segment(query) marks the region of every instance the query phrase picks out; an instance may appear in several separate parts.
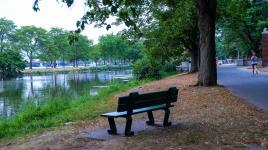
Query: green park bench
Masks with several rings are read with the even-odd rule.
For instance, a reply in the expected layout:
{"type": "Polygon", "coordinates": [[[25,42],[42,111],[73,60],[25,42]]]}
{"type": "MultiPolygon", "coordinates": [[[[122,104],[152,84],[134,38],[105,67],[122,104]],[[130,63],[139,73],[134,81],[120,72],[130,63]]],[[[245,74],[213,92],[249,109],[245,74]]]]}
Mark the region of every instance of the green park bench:
{"type": "Polygon", "coordinates": [[[119,97],[118,100],[117,112],[111,112],[100,115],[103,117],[107,117],[109,122],[110,128],[108,131],[109,134],[117,134],[117,130],[116,125],[114,119],[119,117],[126,118],[125,135],[126,136],[131,136],[135,133],[131,131],[132,121],[132,115],[147,112],[149,120],[150,121],[146,121],[147,125],[154,125],[155,123],[152,111],[161,109],[165,111],[164,119],[163,124],[164,127],[172,125],[170,124],[172,123],[168,121],[170,112],[170,107],[173,107],[172,103],[177,101],[178,94],[178,90],[176,87],[172,87],[165,91],[163,91],[140,94],[137,92],[128,93],[130,94],[127,96],[119,97]]]}

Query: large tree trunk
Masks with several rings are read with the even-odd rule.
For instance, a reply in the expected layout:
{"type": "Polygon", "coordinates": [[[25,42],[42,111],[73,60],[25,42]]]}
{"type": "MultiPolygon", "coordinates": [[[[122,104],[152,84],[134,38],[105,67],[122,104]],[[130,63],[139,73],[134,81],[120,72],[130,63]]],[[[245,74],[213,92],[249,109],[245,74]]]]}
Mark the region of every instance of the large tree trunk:
{"type": "Polygon", "coordinates": [[[198,0],[199,13],[198,16],[199,17],[198,21],[198,25],[200,33],[200,65],[198,77],[198,84],[202,86],[212,86],[217,85],[217,78],[216,61],[215,54],[216,56],[215,45],[215,29],[216,9],[216,4],[217,6],[216,0],[198,0]]]}
{"type": "Polygon", "coordinates": [[[75,63],[76,65],[75,59],[73,59],[73,68],[75,68],[75,63]]]}
{"type": "Polygon", "coordinates": [[[198,45],[194,44],[196,45],[193,45],[193,49],[191,51],[191,71],[189,72],[193,73],[198,71],[198,45]]]}
{"type": "Polygon", "coordinates": [[[56,68],[57,66],[56,60],[53,60],[53,68],[56,68]]]}
{"type": "Polygon", "coordinates": [[[30,67],[29,65],[30,69],[32,69],[32,61],[33,59],[32,52],[30,52],[30,58],[29,56],[30,63],[29,61],[30,65],[29,63],[30,67]]]}
{"type": "Polygon", "coordinates": [[[94,60],[96,67],[98,64],[97,65],[98,61],[96,60],[94,60]]]}
{"type": "Polygon", "coordinates": [[[78,67],[78,66],[79,61],[77,57],[75,60],[76,63],[76,67],[78,67]]]}
{"type": "Polygon", "coordinates": [[[190,49],[191,55],[191,72],[193,73],[198,71],[199,69],[199,36],[198,25],[196,24],[192,37],[193,39],[191,43],[192,47],[191,45],[191,51],[190,49]]]}
{"type": "Polygon", "coordinates": [[[0,40],[1,41],[0,44],[1,42],[0,47],[0,52],[3,52],[3,46],[4,48],[3,43],[4,38],[2,34],[0,40]]]}
{"type": "Polygon", "coordinates": [[[62,62],[62,66],[65,67],[65,60],[63,55],[62,62]]]}

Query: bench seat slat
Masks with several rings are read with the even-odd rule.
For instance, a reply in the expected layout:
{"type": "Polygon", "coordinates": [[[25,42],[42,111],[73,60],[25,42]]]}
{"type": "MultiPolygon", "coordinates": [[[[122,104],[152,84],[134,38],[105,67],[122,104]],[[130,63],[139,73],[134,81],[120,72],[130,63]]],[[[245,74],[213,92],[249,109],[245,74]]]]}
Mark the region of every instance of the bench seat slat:
{"type": "MultiPolygon", "coordinates": [[[[166,108],[166,104],[161,104],[163,105],[159,105],[148,107],[138,109],[134,109],[132,114],[143,113],[143,112],[152,111],[154,110],[166,108]]],[[[122,111],[124,112],[111,112],[103,114],[100,116],[107,117],[111,117],[115,118],[120,117],[125,117],[127,115],[127,111],[122,111]]]]}

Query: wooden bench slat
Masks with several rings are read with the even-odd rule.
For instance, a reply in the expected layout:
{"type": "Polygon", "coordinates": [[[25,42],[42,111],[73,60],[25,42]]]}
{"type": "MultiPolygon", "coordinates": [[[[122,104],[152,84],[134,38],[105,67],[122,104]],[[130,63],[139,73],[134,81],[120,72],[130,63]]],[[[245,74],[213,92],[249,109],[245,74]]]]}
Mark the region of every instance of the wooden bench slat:
{"type": "MultiPolygon", "coordinates": [[[[154,110],[166,108],[166,104],[161,104],[163,105],[159,105],[148,107],[138,109],[134,109],[132,114],[142,113],[143,112],[152,111],[154,110]]],[[[100,116],[107,117],[111,117],[115,118],[119,117],[123,117],[127,115],[127,111],[123,111],[125,112],[111,112],[103,114],[100,116]]]]}
{"type": "Polygon", "coordinates": [[[153,106],[167,103],[176,102],[178,93],[177,88],[176,91],[162,91],[158,92],[146,93],[142,94],[134,93],[134,96],[127,96],[119,97],[118,100],[118,105],[117,110],[118,112],[127,111],[129,103],[131,103],[132,110],[133,109],[137,109],[145,107],[153,106]]]}

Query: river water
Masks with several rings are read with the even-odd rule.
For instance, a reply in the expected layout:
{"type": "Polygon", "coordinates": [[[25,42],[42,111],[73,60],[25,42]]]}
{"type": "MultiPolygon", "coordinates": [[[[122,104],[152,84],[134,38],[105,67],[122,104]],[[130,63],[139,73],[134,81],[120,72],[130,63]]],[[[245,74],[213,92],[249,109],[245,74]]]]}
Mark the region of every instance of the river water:
{"type": "Polygon", "coordinates": [[[79,96],[83,94],[94,95],[98,94],[98,91],[100,88],[107,87],[107,83],[113,79],[117,79],[123,82],[127,82],[130,77],[131,79],[131,70],[121,70],[117,71],[91,72],[76,73],[60,74],[38,75],[29,75],[18,78],[7,80],[0,81],[0,117],[9,117],[16,113],[17,109],[25,102],[34,99],[38,104],[38,101],[47,98],[55,96],[59,96],[62,94],[67,94],[73,97],[79,96]]]}

